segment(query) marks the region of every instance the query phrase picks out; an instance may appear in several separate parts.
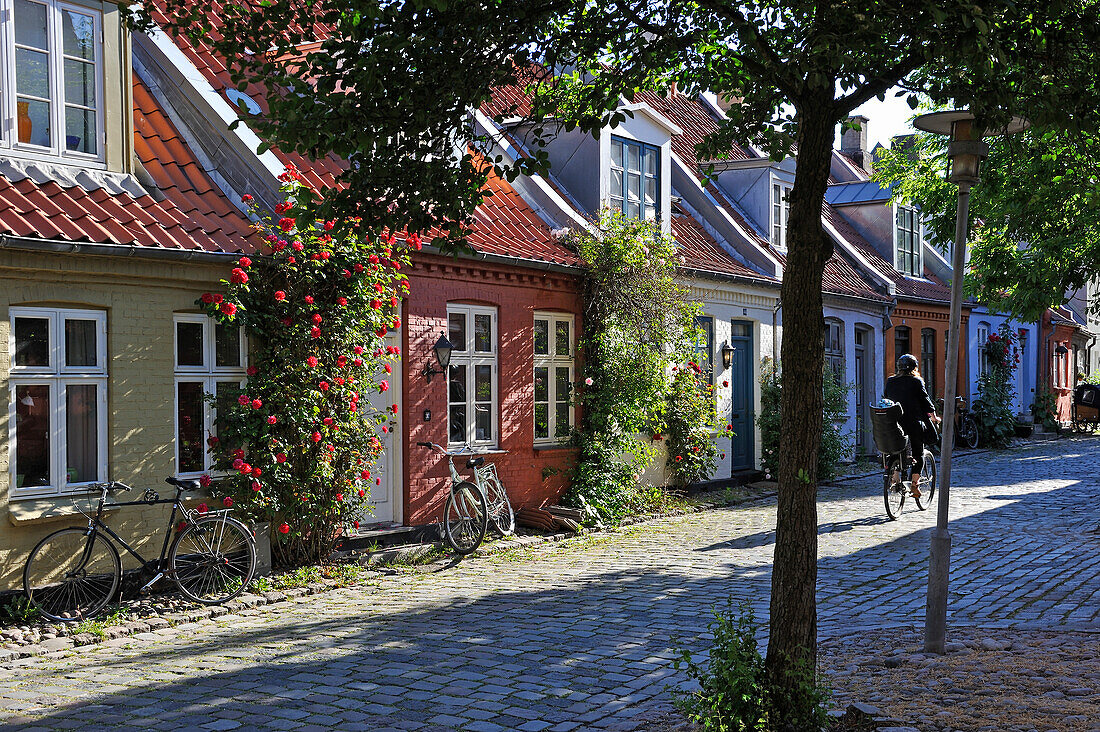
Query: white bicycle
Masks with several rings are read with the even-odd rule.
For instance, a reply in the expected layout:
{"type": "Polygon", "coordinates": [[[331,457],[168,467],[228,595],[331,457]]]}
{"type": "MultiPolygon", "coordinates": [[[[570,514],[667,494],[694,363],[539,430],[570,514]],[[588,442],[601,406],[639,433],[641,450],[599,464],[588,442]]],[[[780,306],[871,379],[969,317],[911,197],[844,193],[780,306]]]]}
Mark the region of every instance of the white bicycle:
{"type": "Polygon", "coordinates": [[[454,464],[454,458],[471,454],[465,451],[449,452],[443,446],[429,442],[416,443],[447,457],[451,480],[451,488],[446,502],[443,525],[445,539],[458,555],[466,555],[474,552],[483,540],[491,523],[496,532],[503,536],[511,535],[515,529],[514,513],[505,488],[498,475],[494,464],[485,464],[485,456],[469,456],[465,465],[474,471],[473,482],[460,476],[454,464]]]}

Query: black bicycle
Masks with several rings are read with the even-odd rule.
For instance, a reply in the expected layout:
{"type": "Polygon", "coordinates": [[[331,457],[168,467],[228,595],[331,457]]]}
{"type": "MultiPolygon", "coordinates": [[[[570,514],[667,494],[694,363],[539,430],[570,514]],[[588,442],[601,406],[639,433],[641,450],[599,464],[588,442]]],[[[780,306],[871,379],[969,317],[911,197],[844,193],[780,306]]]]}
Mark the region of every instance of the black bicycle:
{"type": "MultiPolygon", "coordinates": [[[[954,446],[959,447],[966,447],[970,449],[976,449],[979,444],[979,431],[976,416],[982,411],[983,407],[981,400],[974,402],[974,411],[968,409],[965,399],[961,396],[955,396],[955,417],[954,446]]],[[[944,411],[944,399],[938,399],[941,415],[944,411]]]]}
{"type": "Polygon", "coordinates": [[[102,521],[107,494],[133,490],[121,482],[94,484],[101,491],[95,515],[88,515],[88,527],[62,529],[46,536],[33,549],[24,567],[24,588],[29,601],[46,619],[73,622],[92,618],[110,602],[120,587],[123,574],[117,543],[141,563],[143,571],[152,571],[154,576],[139,589],[144,591],[163,578],[171,578],[184,596],[196,602],[211,605],[228,601],[242,592],[252,577],[256,564],[256,552],[253,534],[244,524],[229,515],[230,509],[207,512],[186,508],[182,502],[183,492],[200,490],[199,481],[168,477],[165,481],[176,488],[174,499],[161,499],[154,490],[147,490],[141,500],[110,504],[112,508],[129,506],[172,505],[159,558],[148,560],[102,521]],[[177,515],[183,518],[181,526],[176,525],[177,515]]]}
{"type": "MultiPolygon", "coordinates": [[[[911,497],[911,482],[905,479],[914,463],[910,441],[900,426],[899,420],[901,413],[900,405],[895,404],[889,407],[871,407],[871,414],[873,437],[881,456],[883,471],[883,494],[886,511],[890,520],[896,520],[900,517],[907,498],[911,497]]],[[[923,449],[924,465],[920,474],[919,497],[912,497],[919,511],[932,504],[935,493],[937,476],[935,458],[929,449],[923,449]]]]}

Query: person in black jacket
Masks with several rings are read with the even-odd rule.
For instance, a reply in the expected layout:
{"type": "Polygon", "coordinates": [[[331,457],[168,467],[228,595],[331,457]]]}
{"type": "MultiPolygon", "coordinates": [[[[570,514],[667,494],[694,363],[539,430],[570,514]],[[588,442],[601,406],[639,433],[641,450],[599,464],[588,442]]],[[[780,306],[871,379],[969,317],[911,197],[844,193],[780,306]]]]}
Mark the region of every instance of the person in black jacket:
{"type": "Polygon", "coordinates": [[[939,423],[934,404],[928,393],[924,382],[919,373],[917,360],[912,354],[904,354],[898,359],[894,376],[888,378],[885,385],[884,397],[900,404],[903,411],[900,421],[901,426],[909,438],[914,459],[911,476],[911,492],[914,497],[920,497],[919,482],[924,463],[923,455],[926,435],[931,429],[930,422],[939,423]]]}

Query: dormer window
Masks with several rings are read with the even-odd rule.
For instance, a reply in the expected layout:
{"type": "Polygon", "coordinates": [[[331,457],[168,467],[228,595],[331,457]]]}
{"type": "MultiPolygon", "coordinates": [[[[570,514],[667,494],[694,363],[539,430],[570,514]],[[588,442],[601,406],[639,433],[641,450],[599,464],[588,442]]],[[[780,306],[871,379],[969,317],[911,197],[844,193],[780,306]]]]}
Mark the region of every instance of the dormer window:
{"type": "Polygon", "coordinates": [[[771,199],[772,205],[772,222],[771,241],[772,245],[778,248],[785,249],[787,245],[785,241],[790,209],[790,198],[791,186],[778,182],[773,182],[771,199]]]}
{"type": "Polygon", "coordinates": [[[0,0],[0,147],[15,157],[51,157],[80,162],[98,162],[103,160],[103,48],[102,14],[84,7],[51,0],[0,0]]]}
{"type": "Polygon", "coordinates": [[[916,211],[913,207],[897,206],[895,234],[896,252],[895,268],[901,273],[909,276],[918,277],[922,276],[920,220],[916,211]]]}
{"type": "Polygon", "coordinates": [[[622,211],[626,217],[644,220],[657,220],[661,219],[660,192],[660,148],[613,135],[611,142],[611,167],[610,204],[611,208],[622,211]]]}

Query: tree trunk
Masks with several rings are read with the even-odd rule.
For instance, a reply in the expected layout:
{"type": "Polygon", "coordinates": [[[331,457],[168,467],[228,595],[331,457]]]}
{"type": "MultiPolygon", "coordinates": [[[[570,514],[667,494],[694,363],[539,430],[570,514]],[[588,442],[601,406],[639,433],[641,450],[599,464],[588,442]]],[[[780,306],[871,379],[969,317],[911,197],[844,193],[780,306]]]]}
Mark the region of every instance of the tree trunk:
{"type": "Polygon", "coordinates": [[[779,715],[775,729],[802,729],[814,702],[804,683],[813,679],[816,656],[817,511],[816,506],[817,457],[821,440],[823,399],[824,323],[822,305],[822,274],[834,247],[821,226],[821,209],[828,178],[835,123],[827,109],[801,108],[800,112],[796,177],[790,196],[790,214],[787,232],[788,253],[781,294],[783,307],[781,432],[779,445],[778,508],[770,612],[770,638],[766,661],[779,715]]]}

